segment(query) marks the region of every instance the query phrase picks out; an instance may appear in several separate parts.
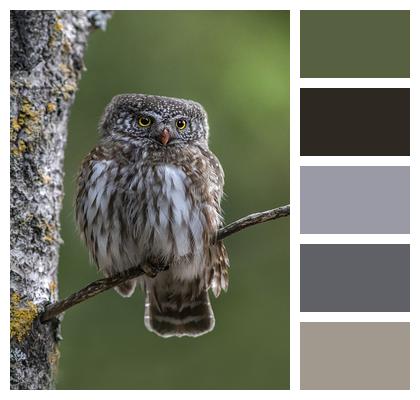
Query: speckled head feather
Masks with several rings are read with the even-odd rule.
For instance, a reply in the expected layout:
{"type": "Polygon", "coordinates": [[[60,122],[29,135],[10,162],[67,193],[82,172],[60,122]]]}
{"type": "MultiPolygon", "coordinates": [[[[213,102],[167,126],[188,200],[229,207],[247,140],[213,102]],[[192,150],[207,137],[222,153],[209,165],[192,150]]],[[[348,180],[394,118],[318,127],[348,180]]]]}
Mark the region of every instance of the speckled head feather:
{"type": "MultiPolygon", "coordinates": [[[[152,95],[138,94],[133,93],[117,95],[113,98],[106,108],[99,127],[101,133],[105,136],[114,133],[122,132],[133,135],[135,137],[152,137],[156,134],[156,130],[160,129],[169,124],[177,119],[186,119],[188,123],[187,129],[182,132],[182,134],[176,135],[178,139],[186,141],[202,139],[207,140],[209,131],[207,120],[207,114],[201,104],[191,100],[152,95]],[[141,129],[138,123],[138,119],[142,116],[152,117],[154,123],[147,129],[141,129]]],[[[178,133],[176,127],[172,126],[174,133],[178,133]]]]}

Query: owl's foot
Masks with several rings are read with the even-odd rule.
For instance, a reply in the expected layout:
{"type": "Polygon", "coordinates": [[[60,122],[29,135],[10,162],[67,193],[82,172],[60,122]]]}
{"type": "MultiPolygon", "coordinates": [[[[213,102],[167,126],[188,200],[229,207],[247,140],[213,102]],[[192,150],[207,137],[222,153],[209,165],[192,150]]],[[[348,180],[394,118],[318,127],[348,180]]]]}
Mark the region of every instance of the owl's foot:
{"type": "Polygon", "coordinates": [[[162,260],[156,259],[152,259],[154,260],[150,260],[142,266],[142,268],[146,276],[153,278],[159,273],[165,271],[169,268],[169,265],[162,260]]]}

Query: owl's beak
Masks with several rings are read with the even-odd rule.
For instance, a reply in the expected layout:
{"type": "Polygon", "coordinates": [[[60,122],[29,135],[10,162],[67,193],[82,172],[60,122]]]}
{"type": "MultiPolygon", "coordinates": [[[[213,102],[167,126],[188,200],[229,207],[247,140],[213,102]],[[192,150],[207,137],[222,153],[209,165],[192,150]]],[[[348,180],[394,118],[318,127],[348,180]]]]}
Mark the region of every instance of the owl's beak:
{"type": "Polygon", "coordinates": [[[162,132],[159,138],[160,141],[164,146],[165,144],[166,146],[170,139],[170,133],[168,129],[166,127],[162,132]]]}

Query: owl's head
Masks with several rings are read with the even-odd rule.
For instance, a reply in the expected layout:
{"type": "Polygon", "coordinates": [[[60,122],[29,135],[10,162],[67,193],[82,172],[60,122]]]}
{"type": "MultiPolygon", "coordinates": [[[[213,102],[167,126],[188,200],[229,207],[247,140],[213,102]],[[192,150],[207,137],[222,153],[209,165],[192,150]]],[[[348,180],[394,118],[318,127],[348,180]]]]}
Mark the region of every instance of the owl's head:
{"type": "Polygon", "coordinates": [[[133,142],[150,141],[165,146],[177,145],[184,142],[202,144],[208,143],[208,131],[207,114],[200,104],[190,100],[140,94],[122,94],[114,97],[106,108],[100,124],[100,130],[104,137],[109,137],[116,140],[124,140],[133,142]]]}

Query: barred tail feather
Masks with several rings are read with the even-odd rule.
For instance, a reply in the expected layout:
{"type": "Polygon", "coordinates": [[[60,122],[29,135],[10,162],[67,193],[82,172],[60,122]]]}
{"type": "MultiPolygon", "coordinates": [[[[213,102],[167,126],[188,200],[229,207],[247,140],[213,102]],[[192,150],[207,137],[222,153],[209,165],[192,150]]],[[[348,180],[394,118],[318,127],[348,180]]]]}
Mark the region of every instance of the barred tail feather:
{"type": "Polygon", "coordinates": [[[202,335],[210,331],[214,328],[215,322],[214,316],[207,291],[203,290],[199,295],[194,298],[187,296],[183,296],[182,301],[176,301],[172,300],[170,295],[166,296],[159,292],[159,298],[147,291],[145,305],[145,325],[148,330],[166,338],[175,336],[180,337],[184,336],[195,337],[202,335]]]}

